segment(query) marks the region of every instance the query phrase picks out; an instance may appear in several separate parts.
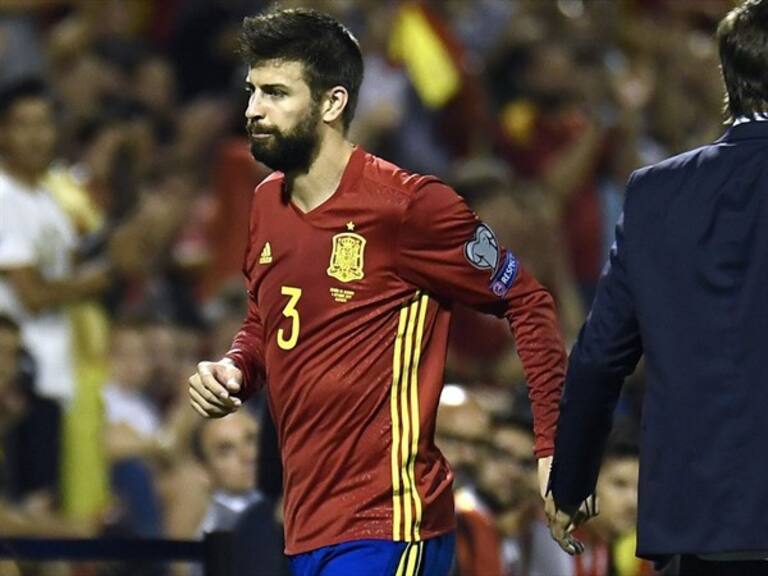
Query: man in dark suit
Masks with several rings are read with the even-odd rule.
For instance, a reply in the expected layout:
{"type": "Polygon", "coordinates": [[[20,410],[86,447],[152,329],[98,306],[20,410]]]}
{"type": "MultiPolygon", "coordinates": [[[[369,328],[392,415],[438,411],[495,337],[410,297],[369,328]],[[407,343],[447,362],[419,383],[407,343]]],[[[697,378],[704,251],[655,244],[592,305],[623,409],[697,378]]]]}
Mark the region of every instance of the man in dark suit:
{"type": "Polygon", "coordinates": [[[594,489],[606,440],[623,380],[645,356],[647,378],[642,425],[637,555],[661,561],[680,555],[681,574],[768,574],[768,393],[768,97],[768,0],[752,0],[733,10],[722,20],[717,33],[731,126],[719,141],[633,173],[628,184],[623,214],[616,229],[616,239],[589,316],[572,351],[559,420],[548,507],[553,536],[569,553],[578,553],[581,545],[569,535],[580,504],[594,489]]]}
{"type": "MultiPolygon", "coordinates": [[[[247,410],[238,412],[221,419],[201,421],[193,431],[192,440],[193,451],[208,473],[213,490],[210,506],[201,527],[201,533],[232,532],[229,566],[231,573],[240,576],[287,576],[289,572],[283,553],[283,542],[282,531],[275,517],[275,506],[268,496],[256,488],[257,468],[257,452],[261,430],[253,416],[247,410]]],[[[196,575],[202,571],[193,571],[196,575]]]]}

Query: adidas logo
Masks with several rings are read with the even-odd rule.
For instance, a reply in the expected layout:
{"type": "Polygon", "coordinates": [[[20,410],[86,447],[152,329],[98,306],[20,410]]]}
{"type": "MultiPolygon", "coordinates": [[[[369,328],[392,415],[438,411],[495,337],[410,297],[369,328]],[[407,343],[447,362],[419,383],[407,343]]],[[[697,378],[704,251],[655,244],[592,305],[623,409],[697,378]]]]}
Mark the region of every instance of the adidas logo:
{"type": "Polygon", "coordinates": [[[266,242],[263,248],[259,258],[259,264],[270,264],[272,261],[272,252],[270,243],[266,242]]]}

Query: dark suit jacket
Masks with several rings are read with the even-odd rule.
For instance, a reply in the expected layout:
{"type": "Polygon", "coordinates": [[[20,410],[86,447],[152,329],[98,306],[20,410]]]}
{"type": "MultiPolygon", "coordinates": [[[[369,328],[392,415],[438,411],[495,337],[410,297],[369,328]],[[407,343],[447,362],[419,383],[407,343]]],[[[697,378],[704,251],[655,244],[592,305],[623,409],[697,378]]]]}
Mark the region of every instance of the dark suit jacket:
{"type": "Polygon", "coordinates": [[[283,553],[284,544],[282,527],[277,524],[274,516],[275,508],[273,503],[266,499],[250,505],[242,514],[238,520],[234,530],[234,542],[235,550],[233,575],[242,576],[291,576],[287,560],[283,553]]]}
{"type": "Polygon", "coordinates": [[[674,554],[768,550],[768,122],[753,121],[731,127],[719,141],[635,172],[629,180],[623,214],[616,231],[616,240],[589,316],[572,351],[559,420],[551,484],[556,502],[561,506],[574,506],[594,490],[603,450],[622,382],[644,354],[647,374],[642,417],[638,527],[638,555],[652,557],[674,554]]]}

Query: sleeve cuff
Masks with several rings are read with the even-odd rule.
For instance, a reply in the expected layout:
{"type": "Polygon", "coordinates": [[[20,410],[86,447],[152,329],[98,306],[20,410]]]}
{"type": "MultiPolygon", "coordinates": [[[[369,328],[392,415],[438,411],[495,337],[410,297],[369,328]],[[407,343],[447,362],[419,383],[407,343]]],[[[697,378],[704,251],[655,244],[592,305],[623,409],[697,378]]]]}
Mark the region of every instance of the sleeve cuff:
{"type": "Polygon", "coordinates": [[[254,376],[248,368],[249,365],[242,356],[240,350],[234,349],[228,352],[224,357],[232,361],[236,367],[240,370],[243,376],[243,384],[239,393],[234,396],[245,402],[252,395],[255,389],[254,382],[254,376]]]}

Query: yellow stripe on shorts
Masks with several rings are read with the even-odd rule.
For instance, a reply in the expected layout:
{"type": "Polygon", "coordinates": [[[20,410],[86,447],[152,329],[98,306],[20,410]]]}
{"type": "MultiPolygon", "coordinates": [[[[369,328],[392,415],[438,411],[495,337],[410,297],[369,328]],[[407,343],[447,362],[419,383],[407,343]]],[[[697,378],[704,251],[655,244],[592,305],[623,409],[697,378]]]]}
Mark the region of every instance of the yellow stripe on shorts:
{"type": "Polygon", "coordinates": [[[424,542],[410,542],[405,547],[400,558],[395,576],[418,576],[421,569],[421,565],[423,560],[424,542]]]}

